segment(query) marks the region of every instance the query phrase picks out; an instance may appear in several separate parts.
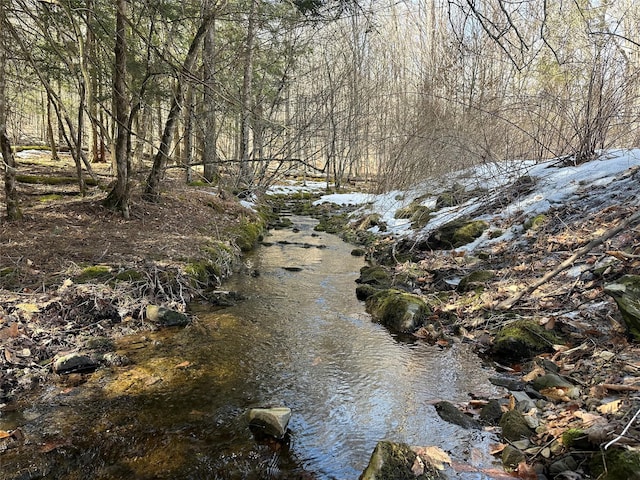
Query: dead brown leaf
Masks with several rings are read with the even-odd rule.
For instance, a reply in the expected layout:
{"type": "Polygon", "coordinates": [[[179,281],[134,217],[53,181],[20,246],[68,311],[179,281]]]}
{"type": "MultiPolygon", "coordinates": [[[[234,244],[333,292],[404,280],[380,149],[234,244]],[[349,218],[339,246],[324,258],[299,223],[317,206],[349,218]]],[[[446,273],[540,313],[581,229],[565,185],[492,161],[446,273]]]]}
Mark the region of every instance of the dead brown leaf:
{"type": "Polygon", "coordinates": [[[438,447],[434,446],[429,446],[425,447],[417,447],[412,449],[423,461],[428,463],[438,470],[444,470],[444,463],[451,464],[451,458],[445,451],[438,447]]]}
{"type": "Polygon", "coordinates": [[[593,426],[596,423],[607,421],[602,417],[603,416],[592,414],[581,410],[577,410],[573,415],[577,418],[581,419],[585,427],[593,426]]]}
{"type": "Polygon", "coordinates": [[[13,323],[13,324],[6,328],[0,329],[0,340],[4,340],[17,337],[19,334],[18,328],[18,324],[17,323],[13,323]]]}
{"type": "Polygon", "coordinates": [[[506,447],[507,445],[502,443],[498,443],[496,444],[491,444],[490,447],[490,452],[489,450],[490,455],[495,455],[502,452],[506,447]]]}
{"type": "Polygon", "coordinates": [[[525,461],[519,463],[516,470],[518,474],[518,478],[525,480],[537,480],[538,476],[533,466],[529,465],[525,461]]]}
{"type": "Polygon", "coordinates": [[[597,406],[597,411],[603,414],[613,414],[618,412],[622,403],[622,399],[618,399],[599,406],[598,408],[597,406]]]}

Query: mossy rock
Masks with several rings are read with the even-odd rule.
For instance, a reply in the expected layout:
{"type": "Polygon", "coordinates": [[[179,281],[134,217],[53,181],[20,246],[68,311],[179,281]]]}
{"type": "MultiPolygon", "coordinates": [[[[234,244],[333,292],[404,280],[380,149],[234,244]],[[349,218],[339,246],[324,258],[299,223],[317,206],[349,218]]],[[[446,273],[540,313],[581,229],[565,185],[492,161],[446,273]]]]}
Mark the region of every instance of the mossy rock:
{"type": "Polygon", "coordinates": [[[625,275],[613,283],[605,285],[604,292],[613,297],[617,304],[625,324],[628,332],[636,341],[640,341],[640,275],[625,275]]]}
{"type": "Polygon", "coordinates": [[[545,224],[547,220],[547,216],[543,214],[539,214],[529,219],[524,222],[523,227],[524,231],[529,231],[527,230],[535,231],[539,230],[545,224]]]}
{"type": "Polygon", "coordinates": [[[367,298],[366,303],[366,309],[371,315],[374,321],[379,322],[393,332],[406,333],[412,333],[424,324],[428,317],[432,315],[431,309],[419,296],[393,289],[387,289],[378,292],[367,298]]]}
{"type": "Polygon", "coordinates": [[[513,442],[528,438],[534,433],[528,425],[522,413],[517,410],[509,410],[503,414],[499,424],[502,430],[502,437],[513,442]]]}
{"type": "Polygon", "coordinates": [[[526,460],[526,457],[524,453],[518,449],[510,445],[507,445],[502,452],[501,458],[504,466],[507,470],[511,470],[516,468],[521,462],[526,460]]]}
{"type": "Polygon", "coordinates": [[[366,254],[366,250],[362,248],[355,248],[350,252],[352,256],[359,257],[365,256],[366,254]]]}
{"type": "Polygon", "coordinates": [[[456,248],[471,242],[480,236],[489,227],[486,222],[478,220],[472,221],[467,218],[461,218],[452,221],[442,226],[429,236],[426,242],[420,242],[417,247],[421,250],[439,250],[456,248]]]}
{"type": "Polygon", "coordinates": [[[574,448],[580,450],[587,450],[593,447],[589,441],[587,433],[583,429],[575,428],[570,428],[563,433],[561,439],[564,446],[568,448],[574,448]]]}
{"type": "Polygon", "coordinates": [[[463,292],[474,290],[482,289],[485,283],[495,278],[495,272],[491,270],[476,270],[463,277],[457,287],[458,291],[463,292]]]}
{"type": "Polygon", "coordinates": [[[436,201],[436,208],[439,209],[443,208],[456,206],[460,204],[461,200],[459,195],[460,191],[448,191],[443,193],[439,195],[436,201]]]}
{"type": "Polygon", "coordinates": [[[445,478],[433,467],[425,462],[425,469],[423,473],[418,475],[411,470],[416,460],[417,455],[408,444],[401,443],[397,443],[386,441],[382,441],[377,444],[371,457],[368,465],[365,470],[359,478],[359,480],[439,480],[445,478]]]}
{"type": "Polygon", "coordinates": [[[620,449],[621,448],[612,448],[594,455],[591,464],[591,476],[600,480],[640,480],[640,452],[620,449]]]}
{"type": "Polygon", "coordinates": [[[258,242],[262,237],[264,231],[265,225],[264,221],[258,217],[253,219],[247,218],[241,218],[240,225],[234,228],[233,231],[234,240],[239,249],[243,252],[247,252],[253,250],[258,242]]]}
{"type": "Polygon", "coordinates": [[[356,296],[359,300],[364,301],[375,294],[379,292],[381,289],[372,285],[365,284],[363,285],[359,285],[356,289],[356,296]]]}
{"type": "Polygon", "coordinates": [[[552,333],[546,330],[536,322],[531,320],[520,320],[511,323],[500,330],[495,339],[492,351],[492,355],[502,360],[519,361],[530,358],[545,352],[551,352],[554,344],[560,343],[560,340],[552,333]]]}
{"type": "Polygon", "coordinates": [[[482,235],[482,234],[489,226],[486,221],[475,220],[467,223],[455,231],[453,235],[453,240],[454,248],[467,244],[471,242],[482,235]]]}
{"type": "Polygon", "coordinates": [[[360,269],[360,277],[356,281],[357,283],[362,284],[373,285],[382,288],[387,288],[391,286],[392,282],[392,278],[388,271],[383,267],[379,265],[373,266],[365,266],[360,269]]]}
{"type": "Polygon", "coordinates": [[[347,227],[348,223],[348,219],[347,214],[343,213],[343,214],[328,215],[324,215],[319,219],[319,223],[314,227],[314,230],[334,234],[338,234],[344,231],[347,227]]]}
{"type": "Polygon", "coordinates": [[[112,278],[111,267],[104,265],[95,265],[93,266],[85,267],[74,279],[75,283],[88,283],[94,281],[104,281],[112,278]]]}
{"type": "Polygon", "coordinates": [[[412,228],[416,230],[421,229],[427,225],[433,216],[433,211],[431,208],[424,206],[418,206],[410,217],[412,228]]]}

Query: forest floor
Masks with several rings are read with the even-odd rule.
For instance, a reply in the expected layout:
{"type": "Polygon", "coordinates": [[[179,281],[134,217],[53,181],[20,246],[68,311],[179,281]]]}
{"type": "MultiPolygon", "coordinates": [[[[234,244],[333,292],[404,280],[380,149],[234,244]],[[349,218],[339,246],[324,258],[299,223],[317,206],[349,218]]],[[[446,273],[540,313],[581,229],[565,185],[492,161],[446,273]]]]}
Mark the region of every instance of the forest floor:
{"type": "MultiPolygon", "coordinates": [[[[62,154],[60,161],[51,161],[50,156],[32,152],[19,160],[18,174],[23,181],[17,183],[24,218],[20,221],[0,223],[0,407],[18,394],[46,381],[53,358],[82,348],[86,339],[95,336],[118,336],[153,327],[144,322],[143,309],[151,300],[181,311],[202,292],[185,273],[185,267],[208,261],[207,252],[213,244],[234,253],[224,260],[230,265],[220,265],[219,273],[225,273],[241,253],[233,241],[241,226],[256,215],[235,201],[226,199],[212,188],[187,186],[181,178],[166,178],[160,203],[148,203],[133,194],[130,221],[102,206],[111,177],[108,164],[93,164],[99,185],[89,186],[86,197],[79,196],[77,183],[71,182],[76,170],[69,156],[62,154]]],[[[213,277],[208,288],[214,288],[217,278],[213,277]]]]}

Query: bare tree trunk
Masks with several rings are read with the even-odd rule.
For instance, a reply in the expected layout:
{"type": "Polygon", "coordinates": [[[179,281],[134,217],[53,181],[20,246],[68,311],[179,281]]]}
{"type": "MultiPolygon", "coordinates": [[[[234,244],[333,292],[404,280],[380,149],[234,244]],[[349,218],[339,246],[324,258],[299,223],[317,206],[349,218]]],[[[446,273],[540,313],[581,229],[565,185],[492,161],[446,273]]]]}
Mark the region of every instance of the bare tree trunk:
{"type": "Polygon", "coordinates": [[[212,19],[207,30],[204,40],[203,55],[203,71],[204,91],[203,95],[204,119],[203,147],[202,160],[204,164],[204,178],[207,182],[215,184],[219,181],[217,146],[217,138],[215,84],[215,68],[216,64],[215,53],[215,19],[214,7],[217,0],[207,0],[203,7],[203,16],[211,15],[212,19]]]}
{"type": "Polygon", "coordinates": [[[190,84],[187,89],[186,97],[185,101],[186,105],[183,122],[184,122],[183,144],[182,157],[182,163],[185,167],[185,180],[187,184],[192,181],[192,171],[191,167],[193,155],[193,112],[194,108],[193,101],[193,88],[190,84]]]}
{"type": "Polygon", "coordinates": [[[131,163],[128,153],[128,147],[130,134],[128,130],[129,110],[129,103],[126,93],[126,33],[125,29],[126,17],[126,0],[116,0],[116,27],[115,60],[113,93],[114,115],[116,132],[114,153],[116,168],[116,183],[105,200],[105,207],[120,211],[126,220],[130,215],[130,186],[129,179],[131,163]]]}
{"type": "Polygon", "coordinates": [[[253,172],[249,160],[249,141],[251,129],[251,108],[254,52],[255,32],[255,25],[258,0],[251,0],[247,28],[247,34],[245,50],[245,59],[241,99],[242,104],[241,119],[240,152],[240,172],[238,184],[243,187],[249,187],[253,181],[253,172]]]}
{"type": "Polygon", "coordinates": [[[54,135],[52,120],[52,103],[49,95],[46,95],[47,99],[47,137],[51,150],[52,160],[56,161],[59,160],[57,145],[54,135]]]}
{"type": "Polygon", "coordinates": [[[7,112],[6,103],[6,55],[8,38],[4,33],[6,31],[4,26],[7,21],[5,14],[5,0],[0,0],[0,109],[0,150],[3,160],[7,218],[10,220],[19,220],[22,216],[19,205],[16,187],[16,166],[15,161],[6,129],[7,112]]]}
{"type": "Polygon", "coordinates": [[[155,156],[152,168],[147,179],[145,190],[143,196],[147,201],[158,201],[160,193],[159,188],[171,147],[174,129],[179,118],[183,102],[184,92],[184,85],[186,81],[186,76],[189,75],[195,63],[200,43],[213,17],[205,17],[189,48],[177,80],[172,103],[164,128],[162,135],[159,149],[155,156]]]}

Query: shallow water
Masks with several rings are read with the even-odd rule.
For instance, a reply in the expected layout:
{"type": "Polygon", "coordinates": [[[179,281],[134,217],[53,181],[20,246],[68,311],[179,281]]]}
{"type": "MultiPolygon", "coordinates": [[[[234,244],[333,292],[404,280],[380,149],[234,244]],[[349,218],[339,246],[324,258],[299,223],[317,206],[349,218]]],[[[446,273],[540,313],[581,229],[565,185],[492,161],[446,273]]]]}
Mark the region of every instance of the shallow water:
{"type": "MultiPolygon", "coordinates": [[[[278,230],[265,239],[271,246],[262,246],[245,259],[245,271],[232,277],[223,288],[240,291],[248,298],[235,306],[212,312],[195,306],[199,321],[190,327],[123,339],[118,348],[134,362],[132,366],[99,371],[82,387],[53,385],[38,402],[22,411],[0,417],[0,429],[19,426],[32,444],[0,454],[1,478],[34,478],[47,473],[53,478],[95,478],[256,479],[279,478],[357,479],[367,464],[377,440],[388,439],[418,445],[436,445],[451,453],[455,461],[482,467],[491,465],[486,452],[490,438],[485,433],[466,431],[440,420],[432,405],[436,400],[469,401],[469,393],[488,396],[494,392],[477,357],[461,343],[445,350],[419,342],[400,341],[370,319],[355,296],[355,283],[364,260],[350,255],[351,247],[330,234],[314,234],[312,219],[292,217],[298,231],[278,230]],[[244,413],[251,407],[284,404],[293,410],[288,441],[283,444],[256,441],[248,429],[244,413]]],[[[459,478],[488,479],[479,472],[459,474],[459,478]]]]}

